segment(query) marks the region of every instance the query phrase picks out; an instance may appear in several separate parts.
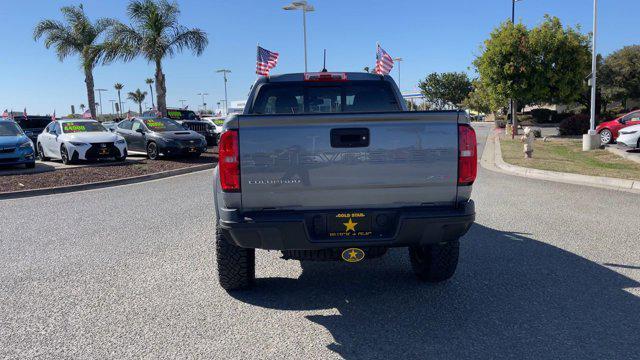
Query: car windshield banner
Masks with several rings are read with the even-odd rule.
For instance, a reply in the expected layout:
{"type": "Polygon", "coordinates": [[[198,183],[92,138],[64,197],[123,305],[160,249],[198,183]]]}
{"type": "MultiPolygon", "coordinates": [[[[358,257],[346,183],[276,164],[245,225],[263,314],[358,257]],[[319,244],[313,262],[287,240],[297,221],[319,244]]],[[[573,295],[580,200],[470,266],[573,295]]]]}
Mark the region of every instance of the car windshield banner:
{"type": "Polygon", "coordinates": [[[176,131],[185,130],[179,124],[171,120],[163,119],[146,119],[142,122],[152,131],[156,131],[160,132],[165,131],[176,131]]]}
{"type": "Polygon", "coordinates": [[[71,122],[66,122],[62,124],[62,128],[64,133],[70,133],[91,132],[95,132],[106,131],[104,127],[98,123],[90,122],[77,122],[79,123],[71,122]]]}

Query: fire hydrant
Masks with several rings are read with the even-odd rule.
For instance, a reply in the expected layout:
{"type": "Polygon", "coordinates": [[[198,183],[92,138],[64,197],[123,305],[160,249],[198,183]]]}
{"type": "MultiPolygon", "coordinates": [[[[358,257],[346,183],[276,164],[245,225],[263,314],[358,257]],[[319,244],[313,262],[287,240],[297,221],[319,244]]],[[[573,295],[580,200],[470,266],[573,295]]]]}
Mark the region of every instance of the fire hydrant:
{"type": "Polygon", "coordinates": [[[524,134],[521,138],[521,140],[524,144],[524,149],[523,149],[525,156],[526,159],[532,158],[533,150],[533,146],[535,139],[535,135],[533,131],[530,127],[526,127],[524,130],[524,134]]]}

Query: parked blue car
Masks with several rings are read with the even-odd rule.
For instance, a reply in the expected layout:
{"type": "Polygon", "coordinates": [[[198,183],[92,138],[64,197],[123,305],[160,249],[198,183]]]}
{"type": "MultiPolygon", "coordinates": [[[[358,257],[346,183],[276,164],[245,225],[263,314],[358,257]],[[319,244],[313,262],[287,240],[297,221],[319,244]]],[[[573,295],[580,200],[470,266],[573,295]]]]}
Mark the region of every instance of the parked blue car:
{"type": "Polygon", "coordinates": [[[18,124],[11,120],[0,120],[0,166],[17,165],[23,164],[27,168],[35,168],[35,154],[33,142],[28,138],[18,124]]]}

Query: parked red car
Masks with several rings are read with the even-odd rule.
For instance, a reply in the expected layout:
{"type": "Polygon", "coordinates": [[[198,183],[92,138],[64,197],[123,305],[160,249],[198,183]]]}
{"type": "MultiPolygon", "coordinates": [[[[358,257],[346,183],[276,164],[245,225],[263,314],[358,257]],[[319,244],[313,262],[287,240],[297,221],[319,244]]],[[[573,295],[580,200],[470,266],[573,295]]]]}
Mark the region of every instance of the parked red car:
{"type": "Polygon", "coordinates": [[[601,123],[595,128],[600,137],[602,144],[606,144],[611,143],[617,138],[619,134],[619,130],[628,126],[640,124],[640,110],[636,110],[613,120],[601,123]]]}

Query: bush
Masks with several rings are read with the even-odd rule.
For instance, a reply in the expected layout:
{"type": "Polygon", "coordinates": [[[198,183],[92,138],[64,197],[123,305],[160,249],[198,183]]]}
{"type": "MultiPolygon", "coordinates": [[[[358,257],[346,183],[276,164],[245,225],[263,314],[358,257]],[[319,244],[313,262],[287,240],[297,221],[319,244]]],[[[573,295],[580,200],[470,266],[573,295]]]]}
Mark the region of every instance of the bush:
{"type": "Polygon", "coordinates": [[[556,119],[558,115],[557,111],[541,108],[539,109],[535,109],[531,110],[531,115],[536,123],[542,124],[547,123],[552,123],[556,122],[556,119]]]}
{"type": "Polygon", "coordinates": [[[530,111],[534,121],[538,124],[559,123],[574,115],[571,113],[558,113],[557,111],[546,109],[534,109],[530,111]]]}
{"type": "Polygon", "coordinates": [[[582,135],[587,133],[590,128],[590,116],[583,114],[575,114],[563,120],[559,125],[559,131],[561,136],[578,135],[582,135]]]}

